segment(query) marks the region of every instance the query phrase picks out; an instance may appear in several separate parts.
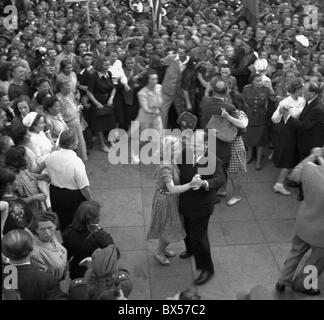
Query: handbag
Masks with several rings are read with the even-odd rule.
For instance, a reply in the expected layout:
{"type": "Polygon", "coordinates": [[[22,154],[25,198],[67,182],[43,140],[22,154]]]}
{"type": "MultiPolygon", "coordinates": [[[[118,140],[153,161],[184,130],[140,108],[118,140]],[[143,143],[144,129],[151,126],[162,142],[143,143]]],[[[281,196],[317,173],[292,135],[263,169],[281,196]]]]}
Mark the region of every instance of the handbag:
{"type": "Polygon", "coordinates": [[[206,129],[215,129],[218,131],[217,134],[217,138],[222,141],[230,143],[231,142],[235,139],[238,133],[237,127],[236,127],[227,120],[219,115],[213,115],[207,124],[206,129]]]}
{"type": "Polygon", "coordinates": [[[112,105],[113,106],[104,105],[104,108],[100,109],[97,108],[96,111],[96,116],[99,116],[110,115],[114,113],[114,106],[112,105]]]}
{"type": "Polygon", "coordinates": [[[99,116],[110,115],[114,113],[114,105],[110,106],[107,105],[107,103],[103,103],[104,101],[108,101],[109,97],[108,93],[103,95],[98,95],[96,96],[97,100],[102,101],[103,107],[104,108],[100,109],[96,108],[96,116],[99,116]]]}

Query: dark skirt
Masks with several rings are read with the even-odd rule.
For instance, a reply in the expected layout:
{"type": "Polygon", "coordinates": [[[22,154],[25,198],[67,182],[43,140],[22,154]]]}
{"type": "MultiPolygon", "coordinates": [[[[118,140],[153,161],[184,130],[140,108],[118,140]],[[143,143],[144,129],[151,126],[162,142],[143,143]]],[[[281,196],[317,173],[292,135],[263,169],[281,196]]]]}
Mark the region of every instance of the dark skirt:
{"type": "Polygon", "coordinates": [[[298,164],[297,147],[297,133],[295,128],[291,126],[284,125],[283,119],[280,124],[276,125],[276,129],[278,133],[276,134],[274,142],[274,151],[273,160],[274,164],[277,168],[281,168],[292,169],[298,164]]]}
{"type": "Polygon", "coordinates": [[[90,112],[91,122],[90,120],[91,126],[91,130],[94,132],[98,132],[109,131],[116,128],[116,124],[115,115],[114,113],[106,115],[97,115],[96,109],[97,110],[96,106],[92,105],[91,104],[90,112]]]}
{"type": "Polygon", "coordinates": [[[216,156],[222,160],[222,165],[225,172],[228,169],[230,161],[231,153],[231,143],[220,141],[222,140],[216,139],[216,156]]]}
{"type": "Polygon", "coordinates": [[[71,190],[54,186],[51,183],[50,188],[50,196],[52,208],[52,211],[58,215],[59,221],[59,229],[62,231],[69,225],[71,224],[74,217],[76,211],[81,203],[86,200],[83,196],[80,190],[71,190]]]}
{"type": "Polygon", "coordinates": [[[267,124],[263,124],[265,125],[255,126],[249,126],[247,127],[247,131],[245,137],[247,146],[252,147],[256,147],[263,146],[267,145],[268,141],[268,128],[267,124]]]}

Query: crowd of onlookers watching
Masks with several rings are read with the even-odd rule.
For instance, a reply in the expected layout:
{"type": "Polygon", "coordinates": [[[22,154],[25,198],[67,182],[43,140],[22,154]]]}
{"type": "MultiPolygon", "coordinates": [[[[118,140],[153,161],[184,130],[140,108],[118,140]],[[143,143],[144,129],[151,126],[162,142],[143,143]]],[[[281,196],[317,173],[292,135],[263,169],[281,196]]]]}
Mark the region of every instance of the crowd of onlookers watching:
{"type": "MultiPolygon", "coordinates": [[[[319,5],[321,1],[260,1],[258,22],[253,23],[238,0],[215,1],[204,0],[162,1],[163,15],[160,29],[153,28],[149,1],[98,0],[89,2],[89,25],[86,7],[81,3],[66,3],[62,1],[30,1],[17,1],[18,17],[18,30],[9,30],[4,27],[4,17],[0,17],[0,159],[2,264],[17,265],[19,277],[19,293],[21,299],[101,299],[120,299],[128,297],[132,289],[130,275],[118,262],[120,253],[111,236],[100,227],[100,205],[93,199],[86,171],[86,160],[94,147],[108,154],[119,138],[118,134],[107,140],[110,131],[117,128],[131,131],[131,122],[138,119],[144,127],[173,128],[183,124],[177,120],[187,111],[197,120],[191,129],[205,129],[215,112],[239,128],[236,138],[232,142],[217,141],[217,156],[222,160],[224,172],[233,185],[233,193],[226,204],[230,206],[238,204],[241,200],[240,175],[247,171],[247,163],[255,162],[255,170],[261,170],[268,157],[281,170],[273,191],[286,196],[292,195],[287,187],[295,185],[287,180],[291,170],[311,153],[312,148],[324,146],[324,26],[323,13],[319,10],[317,27],[305,25],[304,5],[319,5]],[[68,278],[73,281],[69,292],[62,292],[59,283],[68,278]],[[160,107],[148,103],[150,88],[158,88],[154,93],[160,107]],[[134,4],[141,2],[143,9],[135,10],[134,4]]],[[[227,196],[226,184],[217,196],[227,196]]],[[[299,184],[299,200],[303,200],[303,187],[299,184]]],[[[132,154],[133,161],[138,163],[138,155],[132,154]]],[[[9,5],[12,1],[3,1],[0,6],[9,5]]]]}

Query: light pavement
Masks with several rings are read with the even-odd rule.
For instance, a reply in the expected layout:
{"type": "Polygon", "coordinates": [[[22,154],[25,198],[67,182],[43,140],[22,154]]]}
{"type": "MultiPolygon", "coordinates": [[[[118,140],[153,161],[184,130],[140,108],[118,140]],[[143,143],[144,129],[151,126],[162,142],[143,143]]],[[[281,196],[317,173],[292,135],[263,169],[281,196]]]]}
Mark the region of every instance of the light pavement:
{"type": "MultiPolygon", "coordinates": [[[[221,204],[216,205],[209,227],[209,233],[215,270],[215,275],[211,281],[198,289],[204,299],[236,299],[237,293],[248,293],[253,286],[260,285],[268,289],[274,299],[315,299],[289,292],[278,296],[273,289],[290,247],[295,216],[299,206],[296,199],[297,189],[292,189],[293,195],[289,197],[279,195],[272,192],[272,187],[278,172],[269,160],[261,171],[255,171],[254,164],[248,165],[248,173],[243,176],[243,201],[232,207],[227,207],[223,198],[221,204]]],[[[108,163],[107,155],[94,149],[92,150],[86,165],[94,198],[102,204],[101,216],[102,226],[111,234],[121,251],[121,262],[130,272],[134,282],[134,289],[129,299],[165,299],[186,288],[191,287],[196,274],[193,260],[182,260],[177,257],[172,258],[171,266],[162,266],[151,256],[156,245],[155,241],[146,241],[145,239],[150,221],[151,207],[155,186],[153,165],[112,165],[108,163]]],[[[184,250],[184,242],[178,242],[171,246],[178,254],[184,250]]],[[[322,295],[316,299],[324,299],[324,274],[319,280],[322,295]]]]}

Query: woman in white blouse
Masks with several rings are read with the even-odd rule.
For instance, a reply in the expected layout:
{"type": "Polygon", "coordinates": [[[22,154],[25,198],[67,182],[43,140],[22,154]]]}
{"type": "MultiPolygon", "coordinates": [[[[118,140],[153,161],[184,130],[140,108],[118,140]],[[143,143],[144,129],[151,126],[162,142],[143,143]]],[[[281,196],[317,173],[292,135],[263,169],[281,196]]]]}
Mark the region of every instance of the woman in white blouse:
{"type": "MultiPolygon", "coordinates": [[[[45,120],[44,116],[38,113],[34,112],[30,112],[24,117],[22,122],[25,126],[29,128],[30,132],[30,139],[26,146],[28,148],[34,153],[38,165],[42,165],[55,147],[50,135],[49,131],[44,132],[45,124],[45,120]]],[[[39,181],[39,186],[43,192],[47,195],[46,203],[48,208],[52,207],[51,206],[49,195],[49,186],[47,182],[43,181],[39,181]]]]}
{"type": "MultiPolygon", "coordinates": [[[[139,113],[136,120],[132,123],[131,130],[131,137],[133,138],[137,129],[140,134],[143,129],[156,129],[159,133],[159,137],[161,136],[163,128],[162,117],[161,119],[160,110],[163,102],[162,95],[162,86],[158,82],[158,73],[154,70],[152,70],[147,73],[147,83],[145,87],[141,89],[138,93],[138,97],[140,108],[139,113]]],[[[132,159],[134,163],[139,163],[140,161],[139,157],[136,150],[132,150],[132,159]]],[[[151,142],[158,144],[160,140],[155,142],[154,140],[151,142]]]]}
{"type": "Polygon", "coordinates": [[[289,110],[289,116],[298,119],[305,106],[306,102],[302,95],[302,91],[303,85],[301,79],[295,79],[289,83],[287,88],[289,96],[281,101],[272,116],[272,122],[279,125],[279,130],[277,138],[274,145],[274,153],[273,160],[276,167],[281,169],[278,179],[273,188],[274,192],[288,196],[292,193],[284,187],[284,183],[290,170],[294,168],[298,163],[296,129],[285,124],[288,119],[283,118],[284,110],[289,110]]]}

